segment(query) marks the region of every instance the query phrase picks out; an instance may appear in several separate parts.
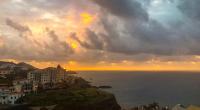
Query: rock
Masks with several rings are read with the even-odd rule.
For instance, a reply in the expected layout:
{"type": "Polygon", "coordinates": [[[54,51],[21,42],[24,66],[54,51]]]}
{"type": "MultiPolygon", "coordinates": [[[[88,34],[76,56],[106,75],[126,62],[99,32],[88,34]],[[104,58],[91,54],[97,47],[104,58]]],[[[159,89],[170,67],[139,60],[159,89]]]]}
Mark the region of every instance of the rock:
{"type": "Polygon", "coordinates": [[[104,89],[109,89],[113,87],[109,86],[100,86],[97,88],[104,89]]]}
{"type": "Polygon", "coordinates": [[[90,82],[88,82],[82,78],[80,77],[72,76],[68,76],[63,83],[69,86],[69,87],[78,88],[87,88],[92,86],[88,83],[90,82]]]}
{"type": "Polygon", "coordinates": [[[77,72],[73,71],[67,71],[68,74],[79,74],[77,72]]]}

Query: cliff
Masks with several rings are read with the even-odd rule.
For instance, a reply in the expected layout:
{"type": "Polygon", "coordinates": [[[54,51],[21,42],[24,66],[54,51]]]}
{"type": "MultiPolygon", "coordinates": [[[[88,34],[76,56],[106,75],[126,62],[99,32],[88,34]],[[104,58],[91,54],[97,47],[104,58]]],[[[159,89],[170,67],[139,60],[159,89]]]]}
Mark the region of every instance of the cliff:
{"type": "Polygon", "coordinates": [[[95,88],[84,88],[80,89],[69,89],[55,90],[51,90],[43,92],[36,94],[28,95],[22,99],[27,103],[30,104],[31,107],[38,107],[38,106],[42,107],[47,106],[56,105],[54,109],[55,110],[119,110],[121,109],[116,100],[113,94],[108,93],[97,89],[95,88]]]}

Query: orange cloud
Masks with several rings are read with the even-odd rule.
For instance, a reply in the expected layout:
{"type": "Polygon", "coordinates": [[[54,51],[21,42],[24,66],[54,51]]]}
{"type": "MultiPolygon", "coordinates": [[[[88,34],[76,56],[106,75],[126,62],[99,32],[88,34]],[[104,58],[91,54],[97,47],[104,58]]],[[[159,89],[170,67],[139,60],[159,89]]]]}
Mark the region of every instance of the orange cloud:
{"type": "Polygon", "coordinates": [[[75,61],[69,61],[68,64],[71,65],[76,65],[78,63],[75,61]]]}

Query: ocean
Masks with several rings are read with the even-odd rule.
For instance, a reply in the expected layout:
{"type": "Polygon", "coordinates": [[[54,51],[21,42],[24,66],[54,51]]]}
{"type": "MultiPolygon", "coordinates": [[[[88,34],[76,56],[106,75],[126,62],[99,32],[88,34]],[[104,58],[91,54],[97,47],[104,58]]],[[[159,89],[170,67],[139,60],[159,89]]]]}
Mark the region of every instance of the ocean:
{"type": "Polygon", "coordinates": [[[132,107],[140,105],[148,104],[153,102],[157,102],[161,105],[165,106],[169,106],[171,107],[177,104],[182,104],[186,106],[192,104],[196,105],[200,105],[200,72],[149,72],[119,71],[83,71],[85,72],[80,72],[77,75],[85,79],[90,82],[91,82],[92,85],[99,86],[105,85],[112,86],[111,90],[110,88],[105,90],[112,93],[115,95],[118,102],[122,107],[132,107]]]}

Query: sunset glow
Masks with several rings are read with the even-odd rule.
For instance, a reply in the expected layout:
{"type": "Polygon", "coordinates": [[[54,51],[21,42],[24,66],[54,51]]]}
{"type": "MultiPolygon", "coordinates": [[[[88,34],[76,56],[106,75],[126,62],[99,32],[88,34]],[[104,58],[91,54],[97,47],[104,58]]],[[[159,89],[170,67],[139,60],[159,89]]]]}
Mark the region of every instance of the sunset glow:
{"type": "Polygon", "coordinates": [[[74,42],[73,43],[72,41],[71,46],[73,49],[77,49],[78,48],[78,44],[74,42]]]}
{"type": "Polygon", "coordinates": [[[72,70],[186,70],[195,71],[200,70],[200,60],[199,37],[200,33],[199,16],[199,11],[196,10],[199,6],[194,5],[197,3],[191,3],[185,0],[181,1],[182,0],[131,0],[115,2],[107,0],[54,0],[47,1],[33,0],[4,0],[0,2],[1,11],[0,9],[0,60],[11,59],[14,61],[21,62],[21,61],[28,62],[40,68],[46,67],[50,65],[54,66],[60,64],[72,70]]]}
{"type": "Polygon", "coordinates": [[[82,19],[82,22],[86,25],[90,25],[93,21],[94,23],[94,18],[91,14],[84,12],[85,13],[81,13],[81,15],[80,15],[82,19]]]}

